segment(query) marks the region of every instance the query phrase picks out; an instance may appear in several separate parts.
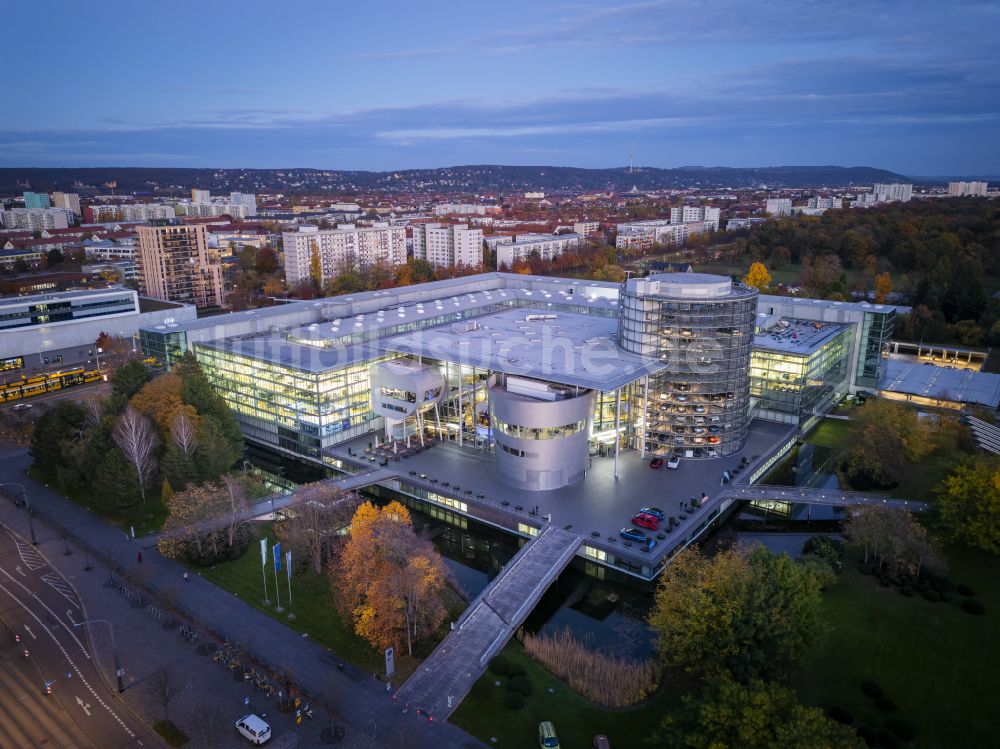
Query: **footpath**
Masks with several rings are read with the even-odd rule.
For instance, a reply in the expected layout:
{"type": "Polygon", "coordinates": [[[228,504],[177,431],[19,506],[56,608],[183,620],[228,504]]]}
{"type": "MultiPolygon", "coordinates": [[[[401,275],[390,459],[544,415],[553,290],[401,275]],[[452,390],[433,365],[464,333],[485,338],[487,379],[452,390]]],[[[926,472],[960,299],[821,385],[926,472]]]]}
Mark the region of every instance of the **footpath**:
{"type": "MultiPolygon", "coordinates": [[[[184,566],[160,555],[153,540],[135,540],[50,488],[25,475],[32,462],[25,448],[0,444],[0,481],[24,484],[34,515],[40,551],[76,586],[91,616],[127,615],[117,639],[126,665],[160,660],[178,644],[192,655],[195,649],[172,632],[165,632],[145,610],[134,611],[108,583],[109,573],[133,589],[140,588],[158,609],[173,609],[202,635],[202,642],[236,641],[276,675],[290,669],[296,683],[316,710],[316,718],[297,729],[314,735],[299,746],[319,746],[317,725],[330,726],[322,717],[328,708],[335,720],[347,726],[347,740],[338,746],[358,746],[449,749],[476,749],[485,745],[450,723],[430,721],[392,700],[380,681],[335,657],[329,650],[302,636],[228,592],[194,574],[183,583],[184,566]],[[82,571],[88,557],[96,567],[90,571],[82,571]],[[70,541],[77,553],[64,555],[70,541]]],[[[0,522],[28,537],[27,516],[10,501],[0,501],[0,522]]],[[[152,721],[162,716],[163,707],[149,694],[135,710],[152,721]]],[[[199,669],[235,684],[223,668],[208,656],[189,655],[205,665],[199,669]]],[[[184,692],[201,693],[210,682],[185,672],[181,697],[192,698],[184,692]]],[[[208,691],[198,702],[199,710],[217,705],[220,695],[208,691]]],[[[149,679],[151,671],[147,664],[137,675],[133,666],[131,678],[149,679]]],[[[267,700],[258,694],[251,698],[251,706],[263,710],[267,700]]],[[[223,724],[223,745],[231,727],[227,711],[223,724]]],[[[176,719],[183,710],[171,702],[170,715],[176,719]]],[[[265,706],[269,715],[279,716],[272,703],[265,706]]],[[[202,723],[212,723],[203,715],[202,723]]]]}

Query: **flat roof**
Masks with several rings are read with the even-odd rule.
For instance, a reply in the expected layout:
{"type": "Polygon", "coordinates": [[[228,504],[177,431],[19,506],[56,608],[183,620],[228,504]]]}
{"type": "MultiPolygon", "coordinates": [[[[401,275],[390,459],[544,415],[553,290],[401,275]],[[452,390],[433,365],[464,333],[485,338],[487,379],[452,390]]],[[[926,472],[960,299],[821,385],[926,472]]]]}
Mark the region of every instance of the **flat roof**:
{"type": "Polygon", "coordinates": [[[464,322],[415,331],[382,339],[378,343],[386,351],[431,358],[573,386],[608,391],[663,369],[667,366],[658,360],[626,352],[616,346],[617,319],[544,308],[520,307],[477,317],[464,322]]]}
{"type": "MultiPolygon", "coordinates": [[[[763,331],[754,335],[753,348],[757,349],[798,354],[809,354],[820,348],[848,327],[846,324],[830,322],[810,321],[782,318],[763,331]]],[[[761,318],[770,319],[768,315],[758,314],[758,322],[761,318]]]]}
{"type": "MultiPolygon", "coordinates": [[[[5,297],[0,298],[0,304],[29,304],[60,301],[71,301],[75,299],[112,294],[136,296],[137,292],[131,289],[115,286],[91,289],[82,289],[46,292],[37,294],[5,297]]],[[[44,280],[43,276],[38,280],[44,280]]]]}
{"type": "Polygon", "coordinates": [[[814,308],[835,309],[843,309],[862,312],[887,312],[891,310],[895,310],[901,313],[908,313],[911,308],[904,306],[885,304],[874,304],[864,301],[858,302],[838,301],[762,294],[759,298],[761,306],[766,303],[803,305],[814,308]]]}
{"type": "Polygon", "coordinates": [[[878,390],[912,395],[946,401],[974,404],[995,408],[1000,404],[1000,374],[984,373],[969,369],[953,369],[922,363],[912,363],[890,358],[886,363],[883,376],[878,385],[878,390]]]}

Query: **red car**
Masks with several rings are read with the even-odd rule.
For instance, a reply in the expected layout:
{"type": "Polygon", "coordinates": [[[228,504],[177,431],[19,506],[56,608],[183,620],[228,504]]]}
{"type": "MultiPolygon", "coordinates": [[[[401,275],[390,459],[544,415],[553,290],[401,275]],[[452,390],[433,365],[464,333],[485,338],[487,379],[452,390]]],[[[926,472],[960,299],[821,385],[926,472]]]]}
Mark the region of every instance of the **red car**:
{"type": "Polygon", "coordinates": [[[654,457],[650,462],[650,468],[655,469],[659,469],[663,466],[664,462],[663,458],[659,457],[654,457]]]}
{"type": "Polygon", "coordinates": [[[652,515],[640,512],[632,517],[631,521],[634,525],[656,531],[659,525],[659,519],[652,515]]]}

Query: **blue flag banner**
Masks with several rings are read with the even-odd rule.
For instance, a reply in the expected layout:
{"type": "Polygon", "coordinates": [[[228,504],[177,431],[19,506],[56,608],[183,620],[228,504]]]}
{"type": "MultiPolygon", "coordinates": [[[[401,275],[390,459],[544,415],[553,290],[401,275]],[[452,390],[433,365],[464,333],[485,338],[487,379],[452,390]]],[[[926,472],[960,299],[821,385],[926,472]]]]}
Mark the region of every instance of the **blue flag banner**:
{"type": "Polygon", "coordinates": [[[274,566],[275,572],[281,571],[281,553],[280,542],[276,542],[272,547],[274,562],[274,566]]]}
{"type": "Polygon", "coordinates": [[[288,579],[290,580],[292,575],[292,566],[291,562],[292,558],[292,551],[288,550],[286,553],[286,571],[288,579]]]}

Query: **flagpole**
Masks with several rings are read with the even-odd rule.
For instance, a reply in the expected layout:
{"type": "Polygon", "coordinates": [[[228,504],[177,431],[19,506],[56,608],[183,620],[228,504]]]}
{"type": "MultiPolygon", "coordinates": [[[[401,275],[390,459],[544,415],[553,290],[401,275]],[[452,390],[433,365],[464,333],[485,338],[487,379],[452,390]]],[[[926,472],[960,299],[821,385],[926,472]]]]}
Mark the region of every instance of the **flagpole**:
{"type": "Polygon", "coordinates": [[[262,576],[264,587],[264,605],[269,607],[270,602],[267,596],[266,585],[266,574],[267,552],[267,538],[265,537],[261,542],[262,570],[262,576]]]}
{"type": "Polygon", "coordinates": [[[289,610],[288,619],[294,619],[296,615],[292,611],[292,600],[291,579],[292,573],[291,560],[292,552],[290,550],[286,552],[286,571],[288,590],[288,608],[289,610]]]}
{"type": "MultiPolygon", "coordinates": [[[[280,596],[278,584],[277,571],[277,563],[275,563],[274,568],[274,572],[276,595],[276,611],[280,613],[283,609],[280,604],[280,596]]],[[[272,548],[272,552],[278,549],[280,555],[280,550],[277,545],[272,548]]],[[[276,555],[275,559],[277,560],[281,557],[276,555]]]]}

